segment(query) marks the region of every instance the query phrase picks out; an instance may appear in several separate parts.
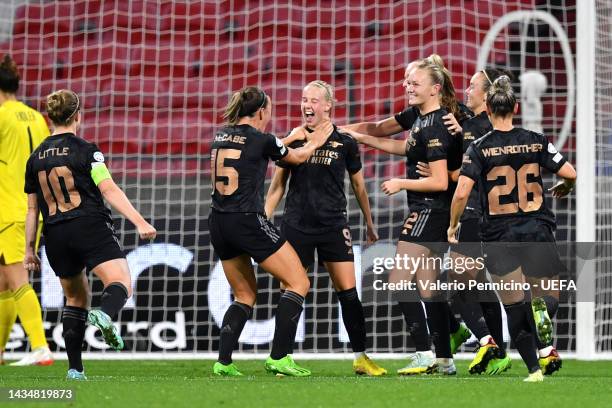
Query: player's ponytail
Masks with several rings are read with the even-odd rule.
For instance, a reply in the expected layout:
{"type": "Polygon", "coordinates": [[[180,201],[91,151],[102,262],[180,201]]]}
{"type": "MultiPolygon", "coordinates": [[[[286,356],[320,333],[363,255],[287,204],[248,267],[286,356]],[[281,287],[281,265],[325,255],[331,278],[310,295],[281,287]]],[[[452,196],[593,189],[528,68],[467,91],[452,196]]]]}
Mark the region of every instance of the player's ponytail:
{"type": "Polygon", "coordinates": [[[422,68],[427,69],[430,74],[431,79],[434,84],[441,84],[440,97],[440,105],[450,113],[454,115],[456,119],[460,122],[467,118],[466,114],[462,111],[460,109],[456,99],[456,94],[452,80],[451,74],[445,66],[442,58],[437,54],[433,54],[421,61],[417,68],[422,68]]]}
{"type": "Polygon", "coordinates": [[[480,72],[484,78],[483,81],[483,90],[486,94],[489,90],[496,79],[503,75],[508,76],[511,80],[515,77],[508,71],[504,69],[496,68],[483,68],[480,72]]]}
{"type": "Polygon", "coordinates": [[[268,98],[265,92],[259,88],[250,86],[251,87],[246,87],[239,91],[233,93],[229,101],[224,110],[223,119],[230,125],[236,125],[242,117],[248,116],[253,117],[255,113],[261,109],[266,107],[268,103],[268,98]]]}
{"type": "Polygon", "coordinates": [[[506,75],[503,75],[494,80],[487,93],[486,103],[493,115],[505,117],[513,113],[517,101],[514,92],[510,78],[506,75]]]}
{"type": "Polygon", "coordinates": [[[62,89],[54,92],[47,97],[46,111],[53,124],[57,126],[69,126],[75,120],[77,113],[80,109],[81,105],[80,100],[77,94],[70,90],[66,90],[62,89]]]}
{"type": "Polygon", "coordinates": [[[0,91],[12,94],[16,93],[19,87],[20,76],[18,70],[17,66],[11,56],[7,54],[2,59],[0,63],[0,91]]]}

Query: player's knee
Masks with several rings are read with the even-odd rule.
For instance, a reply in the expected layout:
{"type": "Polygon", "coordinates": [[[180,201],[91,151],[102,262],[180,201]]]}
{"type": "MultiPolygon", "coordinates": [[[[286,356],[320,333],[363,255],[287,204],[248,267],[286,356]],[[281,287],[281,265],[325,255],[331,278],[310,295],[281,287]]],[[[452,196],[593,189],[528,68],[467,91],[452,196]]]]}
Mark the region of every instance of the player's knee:
{"type": "Polygon", "coordinates": [[[287,290],[289,290],[299,294],[305,297],[308,292],[310,288],[310,282],[305,272],[302,276],[294,278],[290,282],[286,282],[285,286],[287,290]]]}
{"type": "Polygon", "coordinates": [[[247,305],[251,307],[254,307],[256,300],[256,292],[248,291],[234,291],[234,299],[238,302],[247,305]]]}

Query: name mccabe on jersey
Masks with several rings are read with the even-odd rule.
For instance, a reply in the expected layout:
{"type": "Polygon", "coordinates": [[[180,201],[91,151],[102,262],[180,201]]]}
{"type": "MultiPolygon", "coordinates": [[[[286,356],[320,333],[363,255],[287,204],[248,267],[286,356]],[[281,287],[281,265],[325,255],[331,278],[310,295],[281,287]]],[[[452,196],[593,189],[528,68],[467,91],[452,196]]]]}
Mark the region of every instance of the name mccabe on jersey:
{"type": "Polygon", "coordinates": [[[245,144],[246,142],[246,136],[228,134],[226,133],[220,133],[215,136],[215,142],[225,142],[227,141],[240,144],[245,144]]]}

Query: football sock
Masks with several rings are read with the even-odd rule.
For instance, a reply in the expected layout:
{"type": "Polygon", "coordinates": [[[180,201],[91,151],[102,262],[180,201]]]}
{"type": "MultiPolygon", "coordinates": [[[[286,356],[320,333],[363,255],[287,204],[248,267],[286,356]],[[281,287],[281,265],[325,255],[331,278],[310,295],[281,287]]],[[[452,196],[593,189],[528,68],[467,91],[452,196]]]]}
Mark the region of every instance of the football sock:
{"type": "Polygon", "coordinates": [[[82,346],[85,333],[88,310],[71,306],[66,306],[63,311],[62,317],[63,327],[63,335],[69,362],[69,369],[75,369],[80,372],[83,372],[82,357],[82,346]]]}
{"type": "Polygon", "coordinates": [[[241,333],[247,321],[251,316],[253,308],[249,305],[234,301],[227,310],[224,316],[220,333],[219,351],[218,360],[221,363],[225,365],[232,363],[232,353],[237,343],[241,333]]]}
{"type": "Polygon", "coordinates": [[[281,359],[291,352],[295,338],[297,327],[301,313],[303,309],[304,297],[292,291],[286,290],[281,297],[278,304],[276,312],[275,331],[272,344],[271,358],[275,360],[281,359]]]}
{"type": "Polygon", "coordinates": [[[343,321],[348,334],[353,352],[357,353],[365,351],[366,339],[365,318],[362,304],[358,296],[356,288],[352,288],[342,291],[338,291],[337,295],[341,305],[342,315],[343,321]]]}

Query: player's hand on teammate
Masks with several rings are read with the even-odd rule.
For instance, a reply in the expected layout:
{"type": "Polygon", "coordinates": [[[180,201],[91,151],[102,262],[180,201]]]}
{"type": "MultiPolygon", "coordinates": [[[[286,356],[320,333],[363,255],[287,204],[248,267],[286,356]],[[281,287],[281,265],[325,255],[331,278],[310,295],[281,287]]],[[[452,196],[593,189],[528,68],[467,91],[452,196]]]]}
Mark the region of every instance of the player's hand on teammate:
{"type": "Polygon", "coordinates": [[[379,240],[379,236],[376,229],[374,225],[368,225],[366,229],[366,235],[367,241],[366,239],[367,244],[372,244],[379,240]]]}
{"type": "Polygon", "coordinates": [[[307,138],[307,132],[304,126],[301,126],[294,128],[286,137],[282,139],[285,145],[289,144],[295,141],[304,140],[308,139],[307,138]]]}
{"type": "Polygon", "coordinates": [[[381,186],[383,192],[387,195],[392,195],[400,191],[401,189],[401,180],[396,178],[393,178],[382,183],[381,186]]]}
{"type": "Polygon", "coordinates": [[[39,271],[41,262],[37,254],[30,250],[28,250],[25,255],[23,263],[25,269],[30,272],[39,271]]]}
{"type": "Polygon", "coordinates": [[[452,244],[458,244],[457,233],[460,227],[461,223],[458,223],[454,228],[451,224],[448,229],[447,232],[447,236],[448,242],[452,244]]]}
{"type": "Polygon", "coordinates": [[[146,222],[141,225],[138,225],[137,228],[140,238],[144,240],[152,240],[156,238],[157,232],[155,228],[150,224],[146,222]]]}
{"type": "Polygon", "coordinates": [[[461,133],[462,132],[462,128],[452,113],[448,113],[448,114],[442,117],[447,128],[449,132],[453,135],[457,135],[461,133]]]}
{"type": "Polygon", "coordinates": [[[343,132],[344,133],[348,134],[359,143],[362,143],[363,137],[366,136],[360,133],[359,133],[348,127],[339,127],[339,130],[343,132]]]}
{"type": "Polygon", "coordinates": [[[432,173],[428,163],[426,162],[418,162],[417,164],[417,168],[416,170],[418,174],[424,178],[433,176],[432,175],[432,173]]]}
{"type": "Polygon", "coordinates": [[[569,183],[564,180],[558,182],[555,186],[551,187],[548,191],[552,192],[553,197],[556,198],[561,198],[567,196],[572,190],[573,192],[574,185],[573,183],[569,183]]]}
{"type": "Polygon", "coordinates": [[[319,147],[323,145],[334,130],[332,122],[329,120],[325,120],[318,124],[315,128],[313,133],[307,133],[306,137],[308,141],[313,143],[315,146],[319,147]]]}

